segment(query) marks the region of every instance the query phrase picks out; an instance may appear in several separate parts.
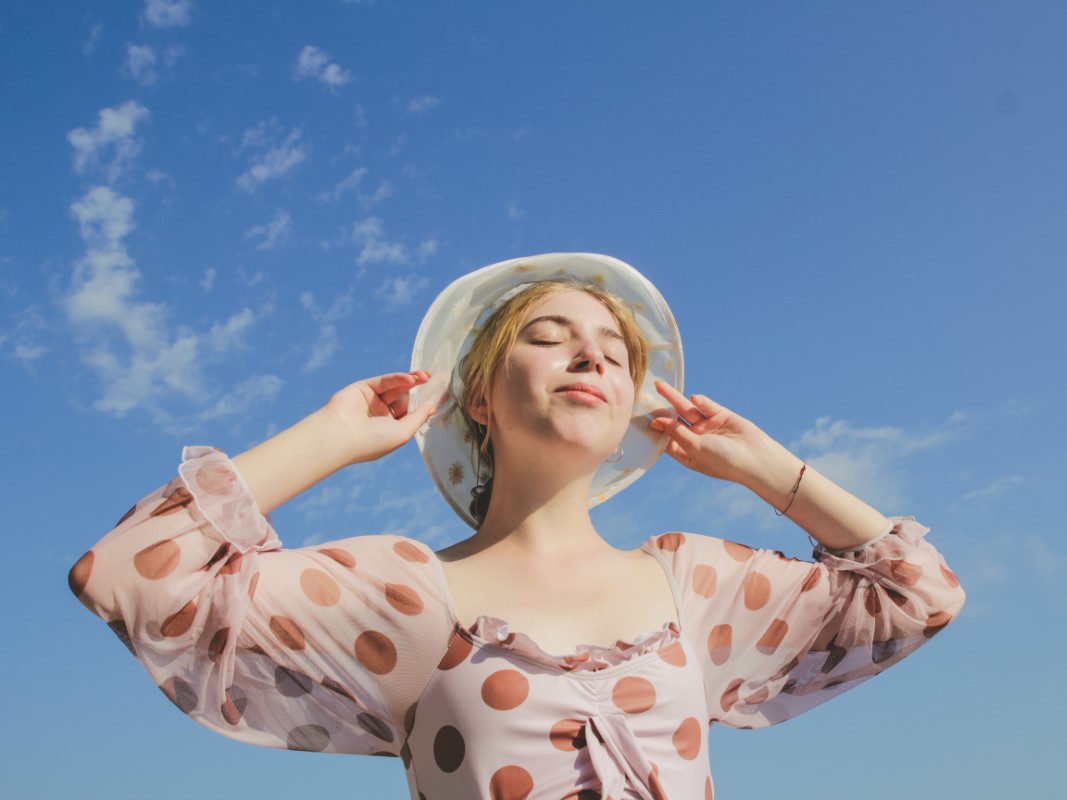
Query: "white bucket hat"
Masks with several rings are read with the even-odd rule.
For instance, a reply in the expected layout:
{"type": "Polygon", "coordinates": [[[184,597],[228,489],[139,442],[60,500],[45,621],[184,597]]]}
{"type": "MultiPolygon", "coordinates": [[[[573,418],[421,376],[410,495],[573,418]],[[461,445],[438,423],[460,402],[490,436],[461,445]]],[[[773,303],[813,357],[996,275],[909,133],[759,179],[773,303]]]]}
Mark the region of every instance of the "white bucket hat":
{"type": "Polygon", "coordinates": [[[668,403],[655,391],[655,381],[662,380],[683,391],[683,351],[675,320],[659,291],[632,266],[609,256],[584,253],[552,253],[496,263],[460,277],[438,295],[423,318],[413,348],[411,368],[429,370],[433,375],[427,383],[413,390],[410,408],[433,402],[438,410],[416,434],[416,442],[437,486],[459,516],[472,527],[478,527],[469,510],[471,491],[478,483],[477,455],[458,403],[462,388],[459,364],[469,350],[479,326],[508,299],[535,281],[569,279],[592,283],[626,301],[649,344],[648,368],[635,397],[634,415],[622,442],[622,455],[617,462],[604,462],[597,470],[590,488],[589,507],[597,505],[637,480],[661,455],[669,437],[651,430],[648,424],[654,415],[673,414],[668,403]]]}

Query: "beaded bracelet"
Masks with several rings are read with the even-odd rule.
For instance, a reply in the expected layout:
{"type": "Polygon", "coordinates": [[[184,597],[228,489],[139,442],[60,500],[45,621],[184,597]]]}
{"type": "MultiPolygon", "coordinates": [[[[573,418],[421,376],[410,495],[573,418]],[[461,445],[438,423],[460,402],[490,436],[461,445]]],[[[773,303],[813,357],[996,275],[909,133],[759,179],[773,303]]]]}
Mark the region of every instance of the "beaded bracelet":
{"type": "Polygon", "coordinates": [[[780,516],[784,516],[791,506],[794,501],[802,479],[806,469],[806,462],[803,462],[799,472],[797,480],[790,494],[791,495],[787,506],[781,511],[774,509],[776,515],[780,516]]]}

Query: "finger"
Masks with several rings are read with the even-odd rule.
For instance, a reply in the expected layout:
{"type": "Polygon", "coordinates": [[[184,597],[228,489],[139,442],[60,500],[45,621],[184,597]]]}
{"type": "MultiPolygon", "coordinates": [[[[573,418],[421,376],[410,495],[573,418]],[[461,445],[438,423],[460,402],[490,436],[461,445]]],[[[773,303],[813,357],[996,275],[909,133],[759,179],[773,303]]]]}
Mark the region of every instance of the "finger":
{"type": "Polygon", "coordinates": [[[657,418],[650,423],[650,427],[655,430],[666,433],[674,443],[688,452],[699,449],[700,436],[692,431],[687,425],[682,422],[665,418],[657,418]]]}
{"type": "Polygon", "coordinates": [[[436,408],[428,404],[419,407],[399,417],[404,430],[409,438],[415,434],[436,412],[436,408]]]}
{"type": "Polygon", "coordinates": [[[699,422],[705,418],[704,414],[691,400],[680,393],[671,385],[663,381],[656,381],[656,387],[660,394],[671,403],[678,415],[691,425],[699,422]]]}
{"type": "Polygon", "coordinates": [[[690,399],[696,408],[706,417],[710,417],[723,412],[730,414],[729,410],[704,395],[692,395],[690,399]]]}
{"type": "Polygon", "coordinates": [[[397,390],[406,391],[416,385],[424,383],[428,380],[430,372],[423,370],[401,373],[391,373],[366,379],[365,384],[380,396],[385,392],[397,390]]]}

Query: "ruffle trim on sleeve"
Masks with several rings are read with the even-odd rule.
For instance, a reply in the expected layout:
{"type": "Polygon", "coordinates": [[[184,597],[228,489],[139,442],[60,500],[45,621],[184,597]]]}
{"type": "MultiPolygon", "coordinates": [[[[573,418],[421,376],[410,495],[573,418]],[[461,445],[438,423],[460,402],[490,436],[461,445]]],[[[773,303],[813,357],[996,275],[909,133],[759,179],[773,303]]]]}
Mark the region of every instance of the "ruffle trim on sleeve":
{"type": "Polygon", "coordinates": [[[914,517],[908,516],[889,517],[890,527],[884,532],[859,548],[845,551],[832,551],[818,544],[814,551],[814,558],[834,570],[864,571],[878,564],[903,561],[918,548],[930,529],[917,522],[914,517]]]}
{"type": "Polygon", "coordinates": [[[281,547],[281,542],[266,517],[262,515],[248,487],[227,455],[216,448],[207,446],[188,446],[183,449],[179,475],[201,512],[222,538],[231,543],[240,552],[275,550],[281,547]]]}

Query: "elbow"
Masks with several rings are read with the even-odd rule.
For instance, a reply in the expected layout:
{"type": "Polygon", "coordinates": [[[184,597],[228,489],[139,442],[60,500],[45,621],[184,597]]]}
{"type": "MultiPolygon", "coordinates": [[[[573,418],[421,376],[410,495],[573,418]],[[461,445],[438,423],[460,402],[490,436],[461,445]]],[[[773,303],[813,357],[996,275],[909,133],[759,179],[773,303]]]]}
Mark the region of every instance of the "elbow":
{"type": "Polygon", "coordinates": [[[86,591],[93,568],[95,557],[94,552],[90,549],[73,565],[68,574],[68,585],[70,590],[79,601],[88,608],[92,609],[92,605],[86,591]]]}
{"type": "Polygon", "coordinates": [[[923,631],[923,637],[931,638],[942,630],[951,622],[957,618],[965,602],[966,596],[964,591],[958,583],[944,596],[942,604],[928,616],[923,631]]]}

